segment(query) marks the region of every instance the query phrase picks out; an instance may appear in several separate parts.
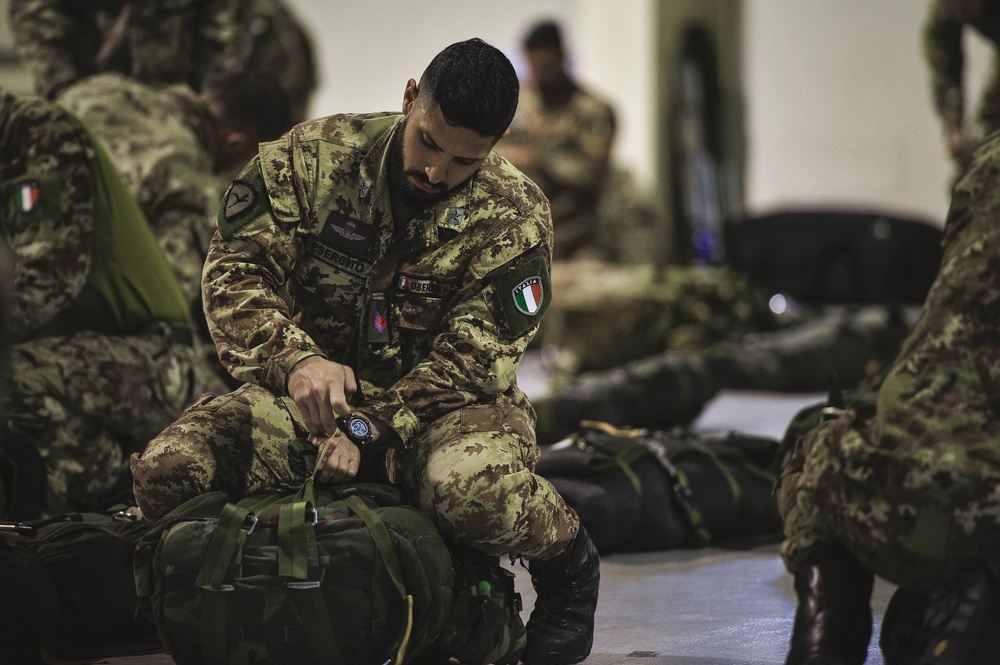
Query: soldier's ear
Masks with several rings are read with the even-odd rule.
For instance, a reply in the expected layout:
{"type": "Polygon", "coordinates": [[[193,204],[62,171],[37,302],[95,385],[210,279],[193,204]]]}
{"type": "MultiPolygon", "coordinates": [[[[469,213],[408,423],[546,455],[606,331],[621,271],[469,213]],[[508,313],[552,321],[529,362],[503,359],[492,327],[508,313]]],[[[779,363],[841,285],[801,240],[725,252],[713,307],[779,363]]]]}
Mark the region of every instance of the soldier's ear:
{"type": "Polygon", "coordinates": [[[404,115],[408,115],[415,105],[419,94],[419,87],[417,81],[411,78],[407,82],[403,97],[402,111],[404,115]]]}

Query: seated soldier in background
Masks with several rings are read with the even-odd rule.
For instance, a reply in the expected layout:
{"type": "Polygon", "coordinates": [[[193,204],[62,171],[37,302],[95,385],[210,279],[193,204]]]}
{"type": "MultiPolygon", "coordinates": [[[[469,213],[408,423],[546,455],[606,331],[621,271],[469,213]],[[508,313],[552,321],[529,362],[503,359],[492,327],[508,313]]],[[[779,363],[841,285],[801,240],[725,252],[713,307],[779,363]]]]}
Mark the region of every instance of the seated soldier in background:
{"type": "Polygon", "coordinates": [[[141,208],[179,278],[198,330],[195,340],[199,359],[201,390],[220,394],[227,391],[231,378],[221,365],[204,322],[201,293],[201,274],[224,190],[242,167],[256,154],[258,143],[275,139],[291,127],[289,98],[274,80],[257,75],[227,74],[212,81],[198,94],[186,85],[156,87],[115,72],[87,77],[66,88],[56,100],[82,121],[106,149],[141,208]]]}
{"type": "Polygon", "coordinates": [[[881,643],[886,665],[945,663],[956,665],[1000,662],[1000,639],[996,630],[1000,617],[1000,492],[996,491],[1000,473],[1000,363],[1000,274],[995,265],[1000,248],[1000,136],[994,135],[974,152],[970,167],[955,188],[944,231],[942,264],[920,317],[873,398],[825,410],[825,420],[797,437],[797,417],[785,438],[789,446],[778,491],[786,538],[780,552],[794,578],[799,601],[787,664],[828,663],[859,665],[865,661],[872,629],[870,597],[875,574],[899,585],[882,622],[881,643]]]}
{"type": "Polygon", "coordinates": [[[149,84],[186,84],[199,93],[210,80],[228,73],[253,72],[265,74],[280,82],[293,101],[296,122],[304,119],[317,82],[311,37],[283,0],[96,0],[85,2],[73,0],[10,0],[10,21],[20,59],[33,75],[37,94],[53,100],[63,88],[82,78],[101,72],[120,72],[149,84]]]}
{"type": "Polygon", "coordinates": [[[27,495],[27,488],[9,486],[10,477],[4,477],[4,517],[18,518],[93,508],[115,485],[124,470],[127,451],[152,436],[175,418],[194,397],[193,362],[188,304],[165,255],[111,161],[78,120],[56,104],[0,91],[0,227],[15,255],[10,311],[9,382],[0,400],[0,447],[19,466],[17,479],[28,477],[30,463],[44,464],[46,484],[42,494],[27,495]]]}
{"type": "Polygon", "coordinates": [[[616,126],[615,114],[612,106],[570,76],[559,26],[552,22],[543,22],[534,27],[525,38],[523,45],[531,75],[522,85],[518,110],[508,136],[498,143],[497,150],[536,183],[550,200],[555,236],[553,259],[581,258],[613,258],[614,253],[596,245],[598,204],[607,177],[616,126]]]}

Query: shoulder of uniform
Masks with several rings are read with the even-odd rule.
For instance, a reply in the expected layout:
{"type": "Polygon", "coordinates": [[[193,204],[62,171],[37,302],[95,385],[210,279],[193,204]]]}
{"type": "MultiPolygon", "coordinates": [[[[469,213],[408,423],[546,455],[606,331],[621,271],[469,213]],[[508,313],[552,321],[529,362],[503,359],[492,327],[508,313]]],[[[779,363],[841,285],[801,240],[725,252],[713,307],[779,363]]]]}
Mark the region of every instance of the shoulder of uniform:
{"type": "Polygon", "coordinates": [[[395,125],[400,119],[401,113],[380,112],[363,114],[336,114],[307,121],[294,128],[292,132],[300,142],[317,141],[358,148],[362,148],[375,142],[395,125]]]}
{"type": "Polygon", "coordinates": [[[494,151],[483,163],[476,176],[476,186],[491,195],[497,197],[507,205],[517,209],[520,214],[531,214],[541,205],[547,205],[547,199],[539,187],[523,173],[498,153],[494,151]]]}
{"type": "Polygon", "coordinates": [[[480,195],[489,198],[488,206],[492,211],[491,217],[506,223],[515,219],[518,223],[518,234],[525,246],[547,244],[551,241],[552,229],[551,214],[548,200],[537,185],[498,153],[494,152],[483,164],[478,173],[475,185],[480,195]]]}

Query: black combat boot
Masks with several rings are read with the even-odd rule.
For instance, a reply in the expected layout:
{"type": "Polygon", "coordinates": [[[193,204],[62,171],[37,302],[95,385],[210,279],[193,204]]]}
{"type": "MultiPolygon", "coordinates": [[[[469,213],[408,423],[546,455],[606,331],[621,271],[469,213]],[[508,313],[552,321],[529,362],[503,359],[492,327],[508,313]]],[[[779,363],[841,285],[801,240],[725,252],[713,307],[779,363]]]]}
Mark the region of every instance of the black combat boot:
{"type": "Polygon", "coordinates": [[[600,577],[598,552],[581,523],[578,534],[564,553],[553,559],[530,561],[528,567],[537,596],[534,607],[527,624],[527,645],[521,658],[523,663],[530,665],[568,665],[582,661],[589,655],[593,644],[594,622],[600,577]]]}
{"type": "Polygon", "coordinates": [[[795,571],[794,582],[798,603],[786,665],[861,665],[865,662],[872,631],[872,617],[870,601],[874,578],[844,547],[836,544],[824,544],[812,548],[795,571]]]}
{"type": "Polygon", "coordinates": [[[981,665],[1000,662],[1000,603],[996,580],[981,568],[973,567],[958,572],[949,580],[922,588],[900,587],[892,596],[885,612],[880,639],[885,665],[981,665]]]}

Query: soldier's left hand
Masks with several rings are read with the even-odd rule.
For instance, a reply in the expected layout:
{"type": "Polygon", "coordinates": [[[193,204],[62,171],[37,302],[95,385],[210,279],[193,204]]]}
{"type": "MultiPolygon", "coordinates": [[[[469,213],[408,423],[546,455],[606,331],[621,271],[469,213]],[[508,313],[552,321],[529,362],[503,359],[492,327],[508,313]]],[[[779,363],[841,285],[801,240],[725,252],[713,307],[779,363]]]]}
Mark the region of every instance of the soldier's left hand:
{"type": "Polygon", "coordinates": [[[313,442],[319,448],[317,456],[315,472],[320,482],[339,483],[348,482],[354,478],[358,472],[360,464],[361,454],[357,446],[352,442],[338,429],[333,435],[324,438],[320,437],[312,438],[313,442]]]}

